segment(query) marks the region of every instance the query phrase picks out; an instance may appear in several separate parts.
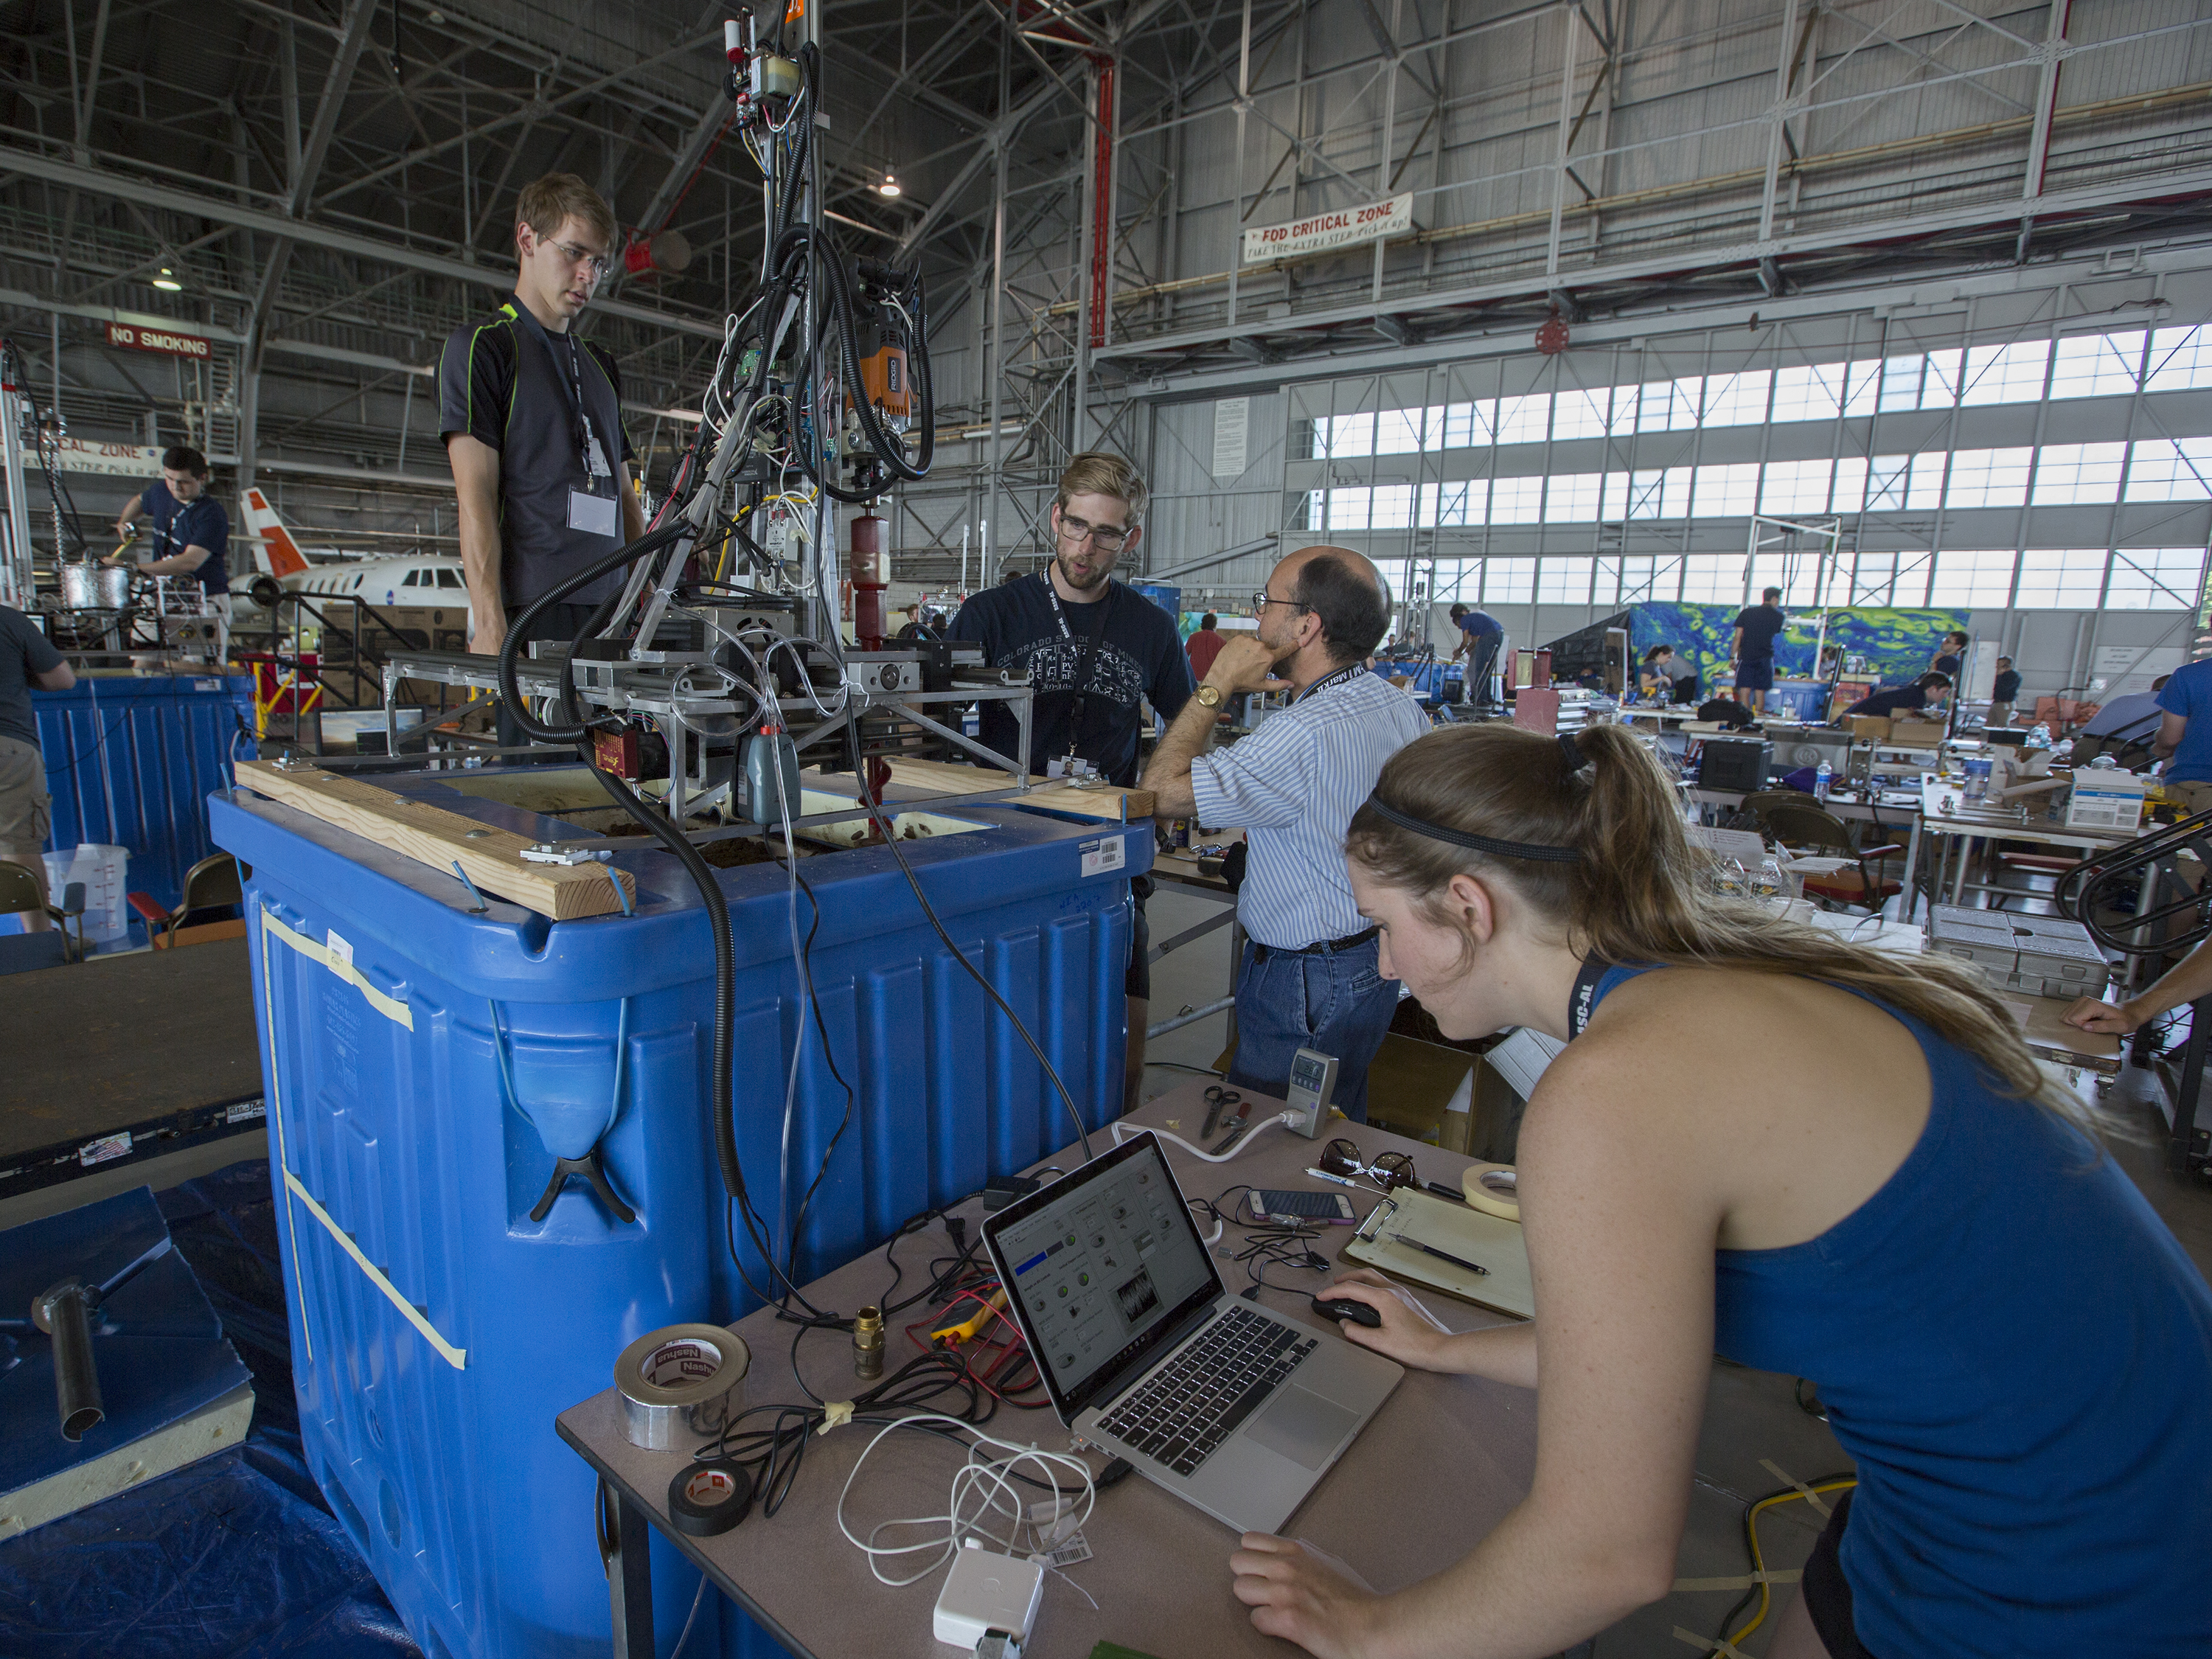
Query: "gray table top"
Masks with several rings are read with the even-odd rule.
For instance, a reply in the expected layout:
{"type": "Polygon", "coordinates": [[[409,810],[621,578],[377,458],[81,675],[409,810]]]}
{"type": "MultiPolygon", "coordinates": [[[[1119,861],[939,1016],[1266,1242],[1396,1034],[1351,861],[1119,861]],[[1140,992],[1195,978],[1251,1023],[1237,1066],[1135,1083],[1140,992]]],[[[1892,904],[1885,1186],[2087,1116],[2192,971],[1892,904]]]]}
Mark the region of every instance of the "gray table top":
{"type": "MultiPolygon", "coordinates": [[[[1534,1468],[1536,1395],[1502,1383],[1412,1371],[1284,1530],[1339,1557],[1384,1591],[1405,1587],[1458,1560],[1527,1494],[1534,1468]]],[[[677,1537],[666,1528],[666,1490],[685,1455],[639,1450],[622,1437],[612,1387],[559,1415],[562,1437],[651,1516],[662,1548],[674,1544],[797,1653],[942,1657],[930,1626],[940,1573],[901,1590],[882,1586],[837,1528],[835,1507],[848,1474],[877,1430],[855,1425],[811,1440],[797,1486],[775,1519],[755,1514],[720,1538],[677,1537]]],[[[1291,1650],[1253,1630],[1226,1564],[1237,1540],[1226,1528],[1134,1474],[1101,1494],[1085,1534],[1096,1558],[1048,1578],[1030,1654],[1036,1659],[1082,1659],[1103,1638],[1163,1658],[1281,1656],[1291,1650]]],[[[1680,1569],[1687,1575],[1741,1573],[1741,1504],[1777,1485],[1759,1460],[1773,1457],[1800,1479],[1846,1466],[1826,1429],[1790,1404],[1789,1380],[1722,1365],[1716,1370],[1680,1569]]],[[[941,1513],[960,1451],[919,1434],[894,1437],[870,1458],[848,1513],[858,1531],[892,1516],[941,1513]]],[[[1238,1183],[1322,1190],[1304,1174],[1316,1144],[1269,1128],[1246,1157],[1214,1167],[1165,1147],[1188,1194],[1209,1197],[1238,1183]]],[[[763,1310],[735,1327],[751,1349],[747,1405],[804,1401],[793,1382],[792,1329],[763,1310]]],[[[1734,1597],[1688,1592],[1633,1615],[1643,1650],[1667,1651],[1671,1625],[1711,1626],[1734,1597]]],[[[797,1363],[817,1394],[836,1400],[856,1391],[848,1339],[834,1331],[802,1337],[797,1363]]],[[[887,1279],[880,1249],[806,1288],[816,1306],[848,1310],[883,1295],[887,1279]]],[[[1339,1122],[1331,1127],[1366,1150],[1410,1152],[1422,1180],[1455,1183],[1469,1160],[1372,1127],[1339,1122]]],[[[1127,1121],[1194,1135],[1205,1112],[1198,1079],[1148,1103],[1127,1121]]],[[[1068,1437],[1052,1413],[1000,1411],[989,1431],[1060,1451],[1068,1437]]],[[[1505,1316],[1414,1286],[1425,1305],[1454,1330],[1505,1323],[1505,1316]]],[[[1814,1534],[1784,1525],[1768,1542],[1772,1564],[1802,1560],[1814,1534]]],[[[1311,1320],[1305,1295],[1262,1291],[1270,1306],[1311,1320]]],[[[919,1237],[902,1247],[909,1290],[930,1244],[919,1237]]],[[[1353,1230],[1330,1227],[1316,1247],[1334,1258],[1353,1230]]],[[[1326,1284],[1332,1275],[1270,1269],[1269,1279],[1326,1284]]],[[[896,1369],[907,1335],[895,1321],[885,1370],[896,1369]]],[[[1219,1262],[1232,1293],[1246,1283],[1240,1263],[1219,1262]]]]}
{"type": "Polygon", "coordinates": [[[262,1080],[246,940],[226,939],[179,948],[117,956],[9,976],[0,1000],[0,1157],[106,1133],[176,1111],[251,1097],[261,1092],[262,1080]]]}

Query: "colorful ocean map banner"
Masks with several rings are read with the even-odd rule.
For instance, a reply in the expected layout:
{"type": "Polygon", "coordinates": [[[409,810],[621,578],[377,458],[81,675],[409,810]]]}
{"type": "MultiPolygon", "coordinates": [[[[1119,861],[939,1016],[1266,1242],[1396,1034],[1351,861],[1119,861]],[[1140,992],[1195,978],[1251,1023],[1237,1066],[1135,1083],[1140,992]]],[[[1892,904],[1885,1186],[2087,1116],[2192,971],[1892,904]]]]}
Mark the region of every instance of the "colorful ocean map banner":
{"type": "MultiPolygon", "coordinates": [[[[1869,662],[1869,675],[1886,685],[1901,684],[1927,671],[1946,632],[1967,629],[1971,612],[1966,609],[1863,607],[1828,611],[1826,643],[1869,662]]],[[[1734,620],[1743,606],[1653,602],[1630,607],[1631,647],[1638,660],[1650,647],[1666,643],[1694,663],[1708,696],[1731,683],[1728,665],[1734,620]]],[[[1820,637],[1819,611],[1793,614],[1776,647],[1777,679],[1805,679],[1813,678],[1816,645],[1820,637]]]]}

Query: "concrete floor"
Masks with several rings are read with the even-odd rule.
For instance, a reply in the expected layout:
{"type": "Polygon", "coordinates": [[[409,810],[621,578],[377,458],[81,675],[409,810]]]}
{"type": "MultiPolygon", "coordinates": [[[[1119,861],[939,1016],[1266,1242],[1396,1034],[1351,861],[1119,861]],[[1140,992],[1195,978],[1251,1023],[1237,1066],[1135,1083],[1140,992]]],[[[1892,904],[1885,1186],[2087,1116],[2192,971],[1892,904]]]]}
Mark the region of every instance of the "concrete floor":
{"type": "MultiPolygon", "coordinates": [[[[1701,1441],[1697,1481],[1677,1568],[1680,1578],[1730,1577],[1749,1571],[1741,1534],[1745,1506],[1779,1486],[1762,1461],[1771,1461],[1797,1479],[1808,1480],[1851,1467],[1824,1423],[1798,1407],[1792,1379],[1716,1361],[1701,1441]]],[[[2166,1170],[2152,1073],[2132,1068],[2104,1090],[2081,1084],[2107,1124],[2110,1148],[2208,1278],[2212,1278],[2212,1182],[2203,1176],[2175,1176],[2166,1170]]],[[[1572,1659],[1671,1659],[1697,1651],[1674,1633],[1679,1628],[1707,1634],[1717,1632],[1737,1598],[1735,1592],[1685,1591],[1642,1610],[1574,1651],[1572,1659]]],[[[1154,1023],[1218,999],[1230,989],[1229,929],[1224,927],[1155,963],[1151,1017],[1154,1023]]],[[[1163,1062],[1211,1069],[1226,1042],[1227,1016],[1218,1013],[1155,1039],[1149,1048],[1141,1097],[1149,1100],[1194,1074],[1163,1062]]],[[[1822,1522],[1802,1501],[1776,1505],[1761,1516],[1760,1538],[1769,1569],[1797,1568],[1810,1552],[1822,1522]]],[[[1219,911],[1213,896],[1163,884],[1147,908],[1152,938],[1158,943],[1219,911]]],[[[1741,1645],[1753,1659],[1764,1656],[1788,1594],[1783,1591],[1766,1620],[1741,1645]]]]}

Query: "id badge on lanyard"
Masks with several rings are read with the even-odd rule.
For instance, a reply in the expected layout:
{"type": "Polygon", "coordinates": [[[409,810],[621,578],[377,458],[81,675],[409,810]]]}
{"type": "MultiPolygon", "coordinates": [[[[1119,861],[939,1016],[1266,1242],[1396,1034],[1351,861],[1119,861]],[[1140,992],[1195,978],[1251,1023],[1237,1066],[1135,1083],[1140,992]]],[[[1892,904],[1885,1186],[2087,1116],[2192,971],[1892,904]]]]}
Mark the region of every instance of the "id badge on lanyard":
{"type": "Polygon", "coordinates": [[[569,492],[568,520],[569,528],[615,539],[620,537],[618,501],[613,489],[613,472],[592,419],[583,406],[580,352],[572,335],[567,337],[575,436],[585,475],[585,488],[572,487],[569,492]],[[600,493],[600,482],[607,480],[606,493],[600,493]]]}

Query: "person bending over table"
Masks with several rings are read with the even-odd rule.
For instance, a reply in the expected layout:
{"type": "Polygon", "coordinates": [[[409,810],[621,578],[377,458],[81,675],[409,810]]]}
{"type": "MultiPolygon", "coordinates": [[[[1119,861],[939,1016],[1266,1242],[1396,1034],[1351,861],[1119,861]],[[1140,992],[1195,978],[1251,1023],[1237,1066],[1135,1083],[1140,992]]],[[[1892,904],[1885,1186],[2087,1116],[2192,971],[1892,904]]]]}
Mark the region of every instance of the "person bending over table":
{"type": "Polygon", "coordinates": [[[1846,715],[1892,715],[1901,713],[1917,713],[1933,702],[1939,705],[1952,683],[1947,676],[1932,672],[1923,675],[1908,686],[1873,692],[1850,705],[1844,711],[1846,715]]]}
{"type": "Polygon", "coordinates": [[[1524,1025],[1570,1042],[1536,1086],[1519,1136],[1519,1194],[1539,1312],[1533,1322],[1448,1334],[1376,1273],[1348,1274],[1328,1293],[1369,1303],[1382,1322],[1344,1334],[1405,1364],[1538,1389],[1536,1468],[1529,1496],[1454,1567],[1389,1595],[1367,1594],[1292,1541],[1248,1534],[1231,1563],[1255,1627],[1325,1656],[1551,1656],[1670,1592],[1715,1355],[1815,1382],[1859,1483],[1834,1509],[1767,1653],[1778,1659],[2201,1655],[2212,1651],[2212,1603],[2201,1591],[2202,1540],[2212,1533],[2212,1290],[2080,1116],[2081,1107],[2040,1072],[2000,999],[1966,963],[1898,957],[1707,895],[1666,771],[1626,727],[1551,739],[1498,723],[1438,730],[1394,757],[1346,832],[1349,872],[1363,912],[1382,929],[1382,960],[1455,1041],[1524,1025]],[[1799,1062],[1714,1070],[1709,1021],[1721,1006],[1758,1051],[1799,1062]],[[1699,1087],[1654,1090],[1653,1079],[1695,1079],[1699,1087]]]}

